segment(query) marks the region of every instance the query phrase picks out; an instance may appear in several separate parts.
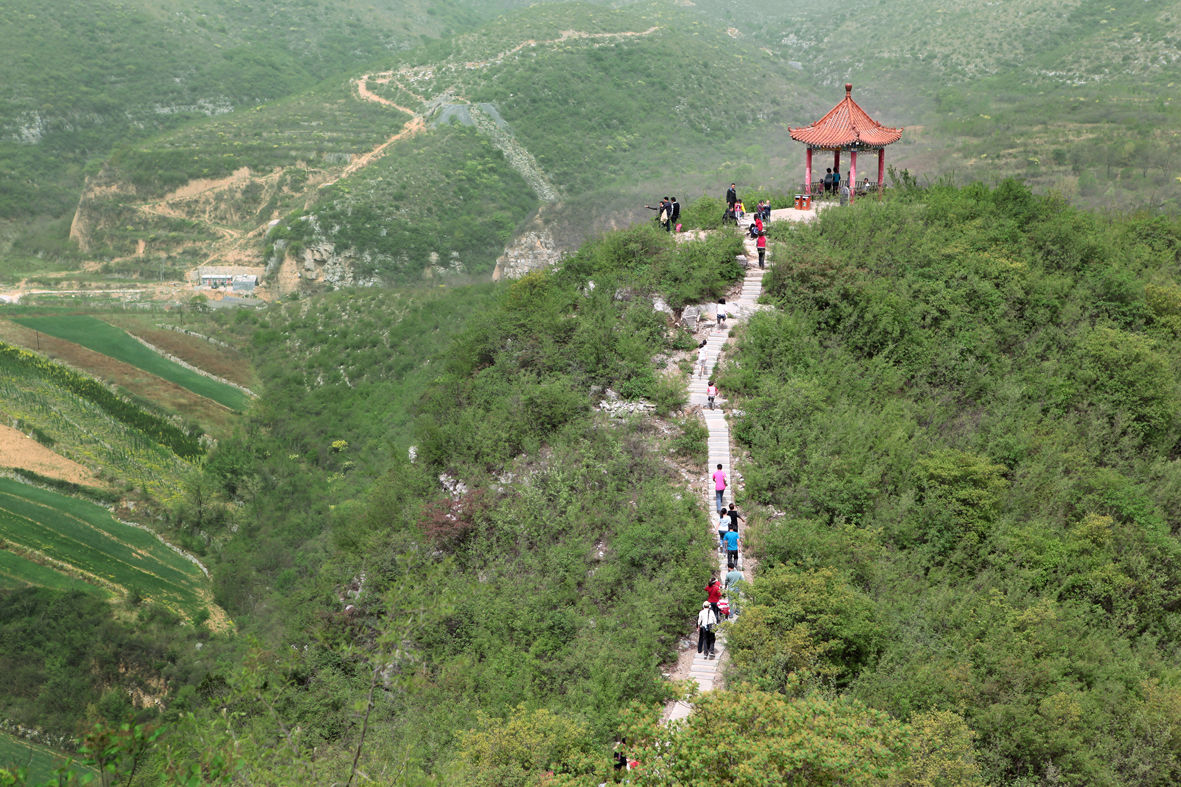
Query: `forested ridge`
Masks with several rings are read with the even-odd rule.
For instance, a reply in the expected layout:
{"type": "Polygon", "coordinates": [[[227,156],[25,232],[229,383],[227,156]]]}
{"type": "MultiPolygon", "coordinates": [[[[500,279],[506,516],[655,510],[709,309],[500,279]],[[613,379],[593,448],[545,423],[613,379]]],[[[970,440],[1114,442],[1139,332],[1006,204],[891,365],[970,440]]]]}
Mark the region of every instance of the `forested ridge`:
{"type": "Polygon", "coordinates": [[[974,733],[976,758],[989,784],[1168,784],[1178,780],[1178,581],[1181,577],[1178,509],[1178,326],[1181,223],[1153,216],[1106,217],[1088,214],[1009,182],[999,187],[902,191],[894,199],[823,214],[815,227],[776,231],[784,256],[764,283],[775,310],[755,316],[720,384],[740,394],[735,437],[750,449],[746,492],[773,513],[756,530],[762,565],[748,611],[729,638],[735,680],[791,696],[836,692],[905,720],[934,709],[959,714],[974,733]]]}
{"type": "MultiPolygon", "coordinates": [[[[634,783],[1120,784],[1172,784],[1181,770],[1178,640],[1178,333],[1181,329],[1181,226],[1174,218],[1090,214],[1008,182],[997,188],[899,187],[882,200],[824,212],[813,226],[774,224],[763,310],[739,330],[720,373],[736,442],[758,571],[728,632],[727,689],[699,698],[685,726],[659,727],[660,704],[681,689],[661,678],[707,579],[713,546],[683,470],[702,463],[704,435],[680,393],[689,363],[659,371],[694,344],[653,307],[653,294],[675,305],[711,301],[742,275],[728,231],[684,245],[645,225],[603,236],[555,269],[505,284],[427,290],[343,292],[210,319],[254,348],[264,392],[238,437],[222,441],[206,460],[175,525],[205,543],[217,596],[245,636],[202,636],[201,665],[175,651],[164,705],[132,712],[107,697],[100,719],[144,724],[114,736],[112,767],[154,781],[320,782],[358,774],[376,782],[532,784],[551,770],[558,783],[611,779],[611,742],[626,734],[631,754],[653,766],[628,774],[634,783]],[[655,403],[655,415],[613,419],[593,408],[606,389],[655,403]]],[[[66,715],[55,730],[81,732],[66,715]]]]}

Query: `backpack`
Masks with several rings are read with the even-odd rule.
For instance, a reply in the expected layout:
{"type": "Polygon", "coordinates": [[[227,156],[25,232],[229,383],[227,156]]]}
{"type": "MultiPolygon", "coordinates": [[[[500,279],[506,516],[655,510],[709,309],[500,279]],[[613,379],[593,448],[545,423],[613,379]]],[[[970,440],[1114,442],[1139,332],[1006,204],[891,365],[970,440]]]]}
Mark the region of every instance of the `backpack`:
{"type": "Polygon", "coordinates": [[[749,235],[752,239],[757,238],[760,233],[757,227],[754,223],[751,223],[748,228],[749,235]]]}

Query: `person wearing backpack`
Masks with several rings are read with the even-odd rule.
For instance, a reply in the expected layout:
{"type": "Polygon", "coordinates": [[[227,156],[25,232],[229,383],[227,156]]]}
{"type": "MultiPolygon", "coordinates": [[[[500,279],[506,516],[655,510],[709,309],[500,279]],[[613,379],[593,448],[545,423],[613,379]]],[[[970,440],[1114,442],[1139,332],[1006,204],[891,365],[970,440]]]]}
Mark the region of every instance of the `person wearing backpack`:
{"type": "Polygon", "coordinates": [[[697,624],[699,633],[697,650],[698,654],[704,654],[707,659],[715,659],[715,644],[716,636],[714,630],[718,622],[718,617],[711,608],[710,603],[707,601],[703,603],[702,608],[697,617],[697,624]]]}

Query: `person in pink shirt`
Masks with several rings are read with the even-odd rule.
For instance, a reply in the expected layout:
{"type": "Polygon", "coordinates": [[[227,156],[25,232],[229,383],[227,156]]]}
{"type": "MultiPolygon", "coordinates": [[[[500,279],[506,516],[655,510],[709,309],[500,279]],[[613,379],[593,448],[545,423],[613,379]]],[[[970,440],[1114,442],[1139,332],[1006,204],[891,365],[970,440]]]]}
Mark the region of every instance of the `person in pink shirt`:
{"type": "Polygon", "coordinates": [[[722,464],[718,463],[716,471],[712,475],[715,486],[717,511],[720,515],[724,507],[724,497],[727,486],[727,478],[722,468],[722,464]]]}
{"type": "Polygon", "coordinates": [[[766,246],[767,242],[766,235],[760,230],[756,243],[758,255],[758,263],[760,269],[764,269],[765,263],[766,246]]]}
{"type": "Polygon", "coordinates": [[[717,387],[711,379],[708,383],[706,391],[709,409],[714,410],[715,400],[718,393],[717,387]]]}

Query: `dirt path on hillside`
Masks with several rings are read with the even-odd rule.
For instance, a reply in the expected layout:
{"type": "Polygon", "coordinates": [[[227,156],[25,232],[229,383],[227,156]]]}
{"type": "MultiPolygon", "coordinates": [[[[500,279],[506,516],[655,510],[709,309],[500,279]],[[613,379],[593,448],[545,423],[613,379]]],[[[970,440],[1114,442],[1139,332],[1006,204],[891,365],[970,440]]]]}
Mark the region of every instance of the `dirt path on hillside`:
{"type": "Polygon", "coordinates": [[[374,149],[354,159],[336,178],[326,181],[320,188],[327,187],[365,167],[370,165],[383,156],[390,146],[399,141],[425,130],[426,126],[424,118],[420,115],[416,115],[403,125],[400,130],[374,149]]]}
{"type": "Polygon", "coordinates": [[[81,485],[95,487],[106,487],[105,483],[84,466],[58,454],[12,427],[0,425],[0,466],[33,472],[43,476],[81,485]]]}
{"type": "MultiPolygon", "coordinates": [[[[358,96],[363,100],[389,106],[417,118],[418,113],[391,100],[373,93],[367,86],[371,79],[378,84],[388,84],[394,80],[393,72],[383,72],[379,74],[369,74],[359,77],[354,83],[357,89],[358,96]]],[[[419,96],[412,94],[418,101],[425,101],[419,96]]],[[[398,81],[397,86],[409,93],[398,81]]]]}
{"type": "Polygon", "coordinates": [[[500,63],[506,58],[521,51],[529,46],[549,46],[563,43],[572,40],[602,40],[623,39],[648,36],[662,28],[658,26],[653,26],[643,31],[624,31],[612,33],[589,33],[571,30],[562,31],[558,38],[540,41],[529,39],[485,61],[468,61],[462,65],[467,69],[477,69],[500,63]]]}
{"type": "MultiPolygon", "coordinates": [[[[408,88],[398,76],[409,76],[416,72],[415,68],[405,67],[397,71],[375,72],[361,76],[353,82],[358,99],[387,106],[410,115],[410,119],[404,123],[400,130],[374,149],[355,158],[342,172],[339,176],[324,183],[321,188],[332,184],[379,160],[394,143],[423,131],[426,127],[425,117],[419,112],[375,93],[369,87],[370,82],[381,85],[395,84],[397,88],[421,103],[429,103],[427,99],[408,88]]],[[[555,45],[572,40],[602,40],[623,39],[647,36],[659,30],[660,26],[653,26],[643,31],[626,31],[614,33],[592,33],[570,30],[562,31],[558,38],[542,41],[527,39],[512,48],[484,61],[466,61],[461,66],[467,70],[479,69],[502,62],[506,58],[529,47],[555,45]]]]}

